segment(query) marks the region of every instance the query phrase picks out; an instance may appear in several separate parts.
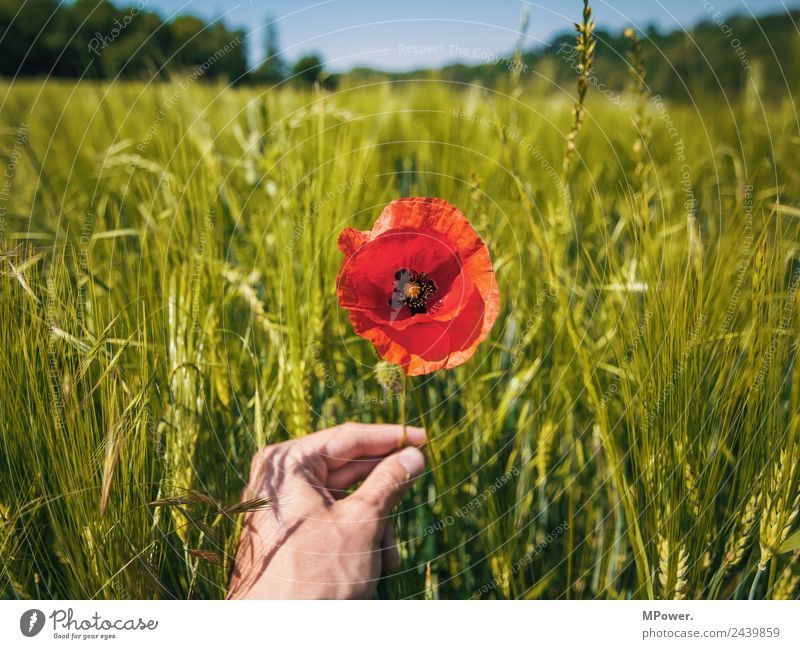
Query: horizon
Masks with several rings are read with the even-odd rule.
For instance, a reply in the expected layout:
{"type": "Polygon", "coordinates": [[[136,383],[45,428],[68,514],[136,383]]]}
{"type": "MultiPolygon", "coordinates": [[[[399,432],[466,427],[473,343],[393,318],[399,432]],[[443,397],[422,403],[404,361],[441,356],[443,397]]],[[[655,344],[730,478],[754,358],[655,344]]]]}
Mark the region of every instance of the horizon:
{"type": "MultiPolygon", "coordinates": [[[[264,59],[264,38],[266,21],[271,18],[277,29],[279,50],[282,58],[292,61],[307,53],[319,53],[329,71],[341,73],[357,68],[369,68],[390,73],[400,73],[455,64],[477,65],[511,53],[522,35],[520,30],[523,8],[529,10],[530,26],[524,37],[524,50],[530,50],[548,46],[554,38],[572,30],[574,20],[579,14],[580,3],[575,2],[575,13],[565,14],[564,2],[547,1],[541,3],[509,0],[491,5],[478,1],[428,3],[418,0],[408,0],[401,5],[372,3],[368,5],[357,0],[321,0],[298,6],[288,0],[259,1],[251,0],[230,6],[223,0],[142,0],[143,9],[157,12],[167,21],[181,15],[195,15],[207,21],[221,21],[230,28],[243,30],[246,35],[248,66],[257,67],[264,59]]],[[[757,18],[783,11],[800,8],[800,1],[763,0],[759,3],[740,0],[676,0],[667,8],[662,2],[640,3],[635,0],[595,3],[594,14],[598,29],[615,33],[630,25],[643,33],[653,27],[662,33],[690,29],[720,13],[724,17],[743,15],[757,18]]],[[[132,2],[119,2],[118,7],[131,6],[132,2]]]]}

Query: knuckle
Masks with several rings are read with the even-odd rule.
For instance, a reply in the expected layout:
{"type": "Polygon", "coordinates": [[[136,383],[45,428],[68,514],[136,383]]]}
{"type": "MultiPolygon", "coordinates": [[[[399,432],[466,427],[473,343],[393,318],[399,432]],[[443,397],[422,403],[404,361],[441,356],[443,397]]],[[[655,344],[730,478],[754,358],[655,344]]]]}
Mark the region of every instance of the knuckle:
{"type": "Polygon", "coordinates": [[[288,447],[286,456],[289,461],[296,464],[302,463],[306,458],[307,455],[305,449],[299,444],[293,444],[288,447]]]}

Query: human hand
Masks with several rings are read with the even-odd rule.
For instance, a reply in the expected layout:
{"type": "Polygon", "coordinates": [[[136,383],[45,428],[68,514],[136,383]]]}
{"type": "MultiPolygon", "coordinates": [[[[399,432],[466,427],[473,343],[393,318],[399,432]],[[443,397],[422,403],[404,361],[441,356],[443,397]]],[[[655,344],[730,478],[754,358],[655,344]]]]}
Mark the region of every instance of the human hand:
{"type": "Polygon", "coordinates": [[[406,448],[400,449],[403,436],[402,426],[348,423],[262,449],[253,458],[246,498],[270,498],[269,506],[246,513],[228,594],[231,599],[325,599],[366,598],[374,594],[381,572],[395,570],[399,564],[395,533],[390,517],[391,510],[424,470],[425,457],[418,447],[426,443],[425,430],[407,426],[406,448]],[[362,485],[348,496],[348,488],[360,480],[362,485]]]}

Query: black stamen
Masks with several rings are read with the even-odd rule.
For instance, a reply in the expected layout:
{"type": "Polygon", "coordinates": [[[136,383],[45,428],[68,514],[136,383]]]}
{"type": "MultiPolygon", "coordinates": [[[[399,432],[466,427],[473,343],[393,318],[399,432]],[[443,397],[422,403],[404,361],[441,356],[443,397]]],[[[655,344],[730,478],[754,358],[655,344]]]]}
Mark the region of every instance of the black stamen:
{"type": "Polygon", "coordinates": [[[427,313],[427,303],[437,288],[436,283],[423,272],[401,268],[394,273],[395,280],[392,294],[387,304],[396,309],[405,306],[411,311],[412,316],[423,313],[427,313]]]}

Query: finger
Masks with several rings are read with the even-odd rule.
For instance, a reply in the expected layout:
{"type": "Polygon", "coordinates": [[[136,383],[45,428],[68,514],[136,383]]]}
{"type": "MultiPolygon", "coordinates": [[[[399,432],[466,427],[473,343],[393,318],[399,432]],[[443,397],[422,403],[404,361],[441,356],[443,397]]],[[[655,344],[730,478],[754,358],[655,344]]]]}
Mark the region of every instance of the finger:
{"type": "Polygon", "coordinates": [[[334,470],[329,473],[326,486],[333,496],[338,499],[347,495],[347,490],[354,484],[367,476],[383,458],[368,458],[354,460],[338,469],[334,470]]]}
{"type": "Polygon", "coordinates": [[[420,449],[410,446],[383,459],[365,479],[362,485],[349,497],[358,499],[367,503],[379,517],[387,516],[394,506],[411,486],[414,480],[422,474],[425,466],[425,457],[420,449]]]}
{"type": "Polygon", "coordinates": [[[406,427],[405,444],[403,444],[403,426],[387,424],[361,424],[350,422],[308,437],[310,442],[315,444],[319,453],[324,457],[330,470],[338,469],[351,460],[364,457],[379,457],[384,456],[406,445],[421,446],[425,444],[427,439],[424,429],[416,427],[406,427]]]}
{"type": "Polygon", "coordinates": [[[400,564],[400,557],[397,545],[397,539],[394,527],[390,520],[386,525],[381,543],[382,553],[382,569],[384,573],[396,571],[400,564]]]}

